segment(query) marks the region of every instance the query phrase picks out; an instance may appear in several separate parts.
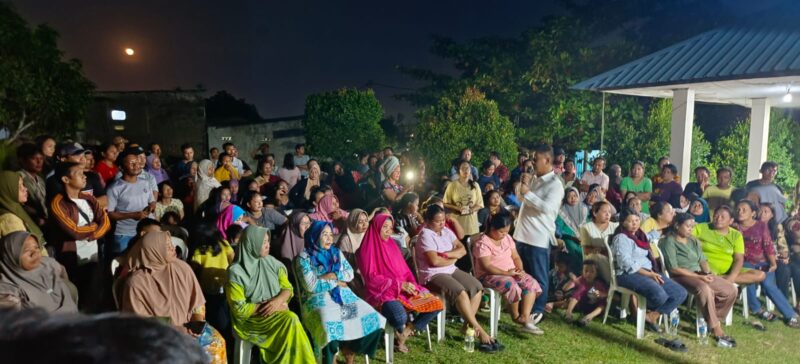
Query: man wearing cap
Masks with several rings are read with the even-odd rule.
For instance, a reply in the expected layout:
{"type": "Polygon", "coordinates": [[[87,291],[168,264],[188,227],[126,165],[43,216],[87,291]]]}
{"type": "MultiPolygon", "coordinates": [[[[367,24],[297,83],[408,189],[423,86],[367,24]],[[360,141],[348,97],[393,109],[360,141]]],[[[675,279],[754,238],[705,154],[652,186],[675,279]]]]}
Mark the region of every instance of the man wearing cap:
{"type": "MultiPolygon", "coordinates": [[[[152,174],[148,172],[144,169],[146,165],[146,157],[144,149],[139,145],[135,143],[130,143],[129,145],[125,150],[136,155],[138,163],[140,164],[141,170],[138,176],[139,179],[145,181],[150,184],[151,189],[154,191],[154,198],[158,201],[158,189],[156,179],[152,174]]],[[[120,169],[115,177],[115,180],[122,178],[123,174],[122,168],[120,169]]],[[[117,163],[119,166],[120,157],[118,155],[117,163]]]]}
{"type": "MultiPolygon", "coordinates": [[[[86,162],[85,154],[92,152],[83,148],[82,144],[76,143],[65,143],[58,146],[56,150],[57,159],[57,163],[68,162],[78,163],[83,168],[85,168],[86,162]]],[[[94,173],[86,174],[87,182],[81,192],[91,194],[101,206],[105,207],[107,204],[107,200],[104,183],[98,174],[94,173]]],[[[46,180],[47,201],[50,201],[58,190],[60,182],[54,176],[54,171],[51,171],[46,180]]]]}
{"type": "Polygon", "coordinates": [[[152,185],[139,177],[142,172],[143,166],[140,162],[138,156],[143,154],[143,149],[134,147],[127,147],[119,156],[117,162],[122,172],[122,176],[111,183],[107,189],[108,199],[107,211],[110,219],[117,222],[112,243],[108,249],[108,259],[117,256],[127,248],[128,244],[136,235],[136,226],[139,221],[148,217],[152,217],[152,213],[155,209],[156,199],[152,185]]]}

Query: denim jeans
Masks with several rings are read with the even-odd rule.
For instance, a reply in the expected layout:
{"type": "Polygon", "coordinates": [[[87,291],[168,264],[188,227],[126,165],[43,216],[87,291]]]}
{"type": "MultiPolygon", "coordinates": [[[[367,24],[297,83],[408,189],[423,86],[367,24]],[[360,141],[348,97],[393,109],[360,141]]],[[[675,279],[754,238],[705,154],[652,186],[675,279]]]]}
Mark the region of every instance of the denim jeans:
{"type": "Polygon", "coordinates": [[[664,275],[661,276],[664,281],[663,285],[658,284],[655,280],[639,273],[625,274],[616,276],[617,284],[622,287],[627,288],[645,297],[647,301],[647,308],[658,312],[662,314],[669,314],[681,304],[687,298],[687,291],[679,284],[664,275]]]}
{"type": "Polygon", "coordinates": [[[115,234],[112,241],[108,242],[111,244],[107,244],[108,247],[106,251],[107,253],[106,258],[110,260],[120,255],[122,252],[126,250],[131,240],[133,240],[134,236],[118,235],[115,234]]]}
{"type": "MultiPolygon", "coordinates": [[[[797,316],[797,315],[788,301],[786,297],[777,287],[775,276],[775,272],[766,272],[766,279],[761,283],[761,287],[764,294],[774,303],[776,307],[787,320],[797,316]]],[[[752,312],[757,313],[761,311],[761,303],[756,295],[756,288],[755,284],[747,285],[748,304],[749,308],[752,312]]],[[[755,265],[745,262],[744,267],[753,269],[757,269],[769,265],[768,263],[762,263],[755,265]]]]}
{"type": "Polygon", "coordinates": [[[533,307],[533,313],[543,313],[547,302],[549,285],[550,253],[550,248],[542,248],[523,243],[517,242],[516,247],[519,255],[522,261],[525,272],[531,275],[539,284],[542,290],[541,294],[537,298],[533,307]]]}

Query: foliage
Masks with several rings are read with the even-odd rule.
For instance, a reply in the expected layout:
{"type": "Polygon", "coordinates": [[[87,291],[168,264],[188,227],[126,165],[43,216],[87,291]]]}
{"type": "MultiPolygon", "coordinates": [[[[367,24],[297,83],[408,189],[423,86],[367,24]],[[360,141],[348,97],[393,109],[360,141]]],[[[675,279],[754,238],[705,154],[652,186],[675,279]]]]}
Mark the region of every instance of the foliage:
{"type": "Polygon", "coordinates": [[[429,171],[441,172],[449,170],[452,160],[458,156],[461,149],[468,147],[472,150],[474,163],[478,164],[487,159],[491,151],[497,151],[507,162],[513,160],[517,150],[514,140],[514,126],[506,116],[501,115],[495,102],[487,99],[484,94],[474,88],[469,88],[459,94],[441,97],[438,104],[421,109],[418,114],[421,123],[417,126],[416,137],[412,142],[412,150],[424,151],[429,171]]]}
{"type": "MultiPolygon", "coordinates": [[[[779,172],[776,178],[776,183],[786,191],[791,191],[797,181],[798,177],[794,164],[797,157],[794,153],[794,138],[800,131],[800,126],[788,117],[777,112],[773,111],[770,122],[769,139],[767,159],[777,162],[779,166],[779,172]]],[[[718,139],[710,159],[710,169],[715,170],[725,165],[734,171],[733,184],[737,186],[742,186],[747,182],[746,178],[748,151],[750,123],[749,118],[737,122],[725,133],[718,139]]]]}
{"type": "MultiPolygon", "coordinates": [[[[607,108],[606,143],[605,141],[606,157],[610,162],[620,164],[626,171],[633,161],[641,161],[645,163],[646,175],[656,174],[658,159],[669,153],[671,111],[671,100],[665,99],[652,101],[646,117],[641,109],[634,113],[619,113],[617,107],[611,106],[607,108]]],[[[629,107],[635,110],[634,105],[629,107]]]]}
{"type": "Polygon", "coordinates": [[[64,61],[64,53],[57,48],[58,33],[45,24],[30,28],[24,19],[19,16],[11,6],[6,3],[0,3],[0,65],[0,127],[7,127],[10,131],[13,139],[24,131],[35,131],[64,136],[74,132],[78,124],[84,119],[94,86],[83,74],[80,62],[74,59],[64,61]]]}
{"type": "Polygon", "coordinates": [[[380,121],[383,115],[383,110],[373,91],[343,88],[338,90],[311,95],[306,99],[304,126],[309,153],[323,158],[345,159],[366,150],[371,151],[385,147],[385,135],[380,125],[380,121]]]}
{"type": "Polygon", "coordinates": [[[234,117],[248,120],[262,120],[256,108],[253,104],[248,103],[243,99],[238,99],[234,96],[226,91],[222,90],[206,100],[206,115],[209,119],[234,117]]]}

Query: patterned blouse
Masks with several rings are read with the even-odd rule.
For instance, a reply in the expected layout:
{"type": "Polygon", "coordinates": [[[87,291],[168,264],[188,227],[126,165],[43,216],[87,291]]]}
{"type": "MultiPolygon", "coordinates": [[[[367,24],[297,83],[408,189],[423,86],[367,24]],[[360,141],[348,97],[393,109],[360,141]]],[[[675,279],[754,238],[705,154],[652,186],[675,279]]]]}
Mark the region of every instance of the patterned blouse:
{"type": "Polygon", "coordinates": [[[776,250],[772,240],[768,225],[758,220],[754,225],[747,229],[745,229],[737,223],[734,227],[742,233],[745,245],[745,261],[751,264],[755,265],[767,262],[767,255],[776,255],[776,250]]]}

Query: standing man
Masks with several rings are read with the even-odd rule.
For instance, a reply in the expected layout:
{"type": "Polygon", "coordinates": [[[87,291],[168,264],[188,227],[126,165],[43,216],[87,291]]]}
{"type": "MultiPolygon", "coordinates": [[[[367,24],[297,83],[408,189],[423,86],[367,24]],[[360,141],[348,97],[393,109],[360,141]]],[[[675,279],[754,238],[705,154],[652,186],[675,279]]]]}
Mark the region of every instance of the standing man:
{"type": "Polygon", "coordinates": [[[592,162],[592,170],[589,172],[584,172],[581,179],[581,192],[588,192],[589,188],[592,184],[597,184],[601,187],[603,196],[605,195],[609,188],[609,176],[603,172],[606,165],[606,161],[604,157],[600,156],[595,158],[592,162]]]}
{"type": "Polygon", "coordinates": [[[127,248],[128,244],[136,235],[136,226],[139,221],[148,217],[152,217],[152,213],[155,209],[156,199],[150,183],[138,177],[142,171],[142,166],[139,162],[138,157],[142,148],[128,147],[118,157],[118,164],[122,172],[122,176],[111,184],[107,190],[108,202],[107,211],[111,220],[116,221],[116,226],[113,239],[108,250],[110,259],[118,255],[127,248]]]}
{"type": "Polygon", "coordinates": [[[495,167],[494,175],[498,177],[503,184],[507,182],[510,176],[510,172],[508,168],[502,163],[499,152],[495,151],[491,151],[489,159],[495,167]]]}
{"type": "Polygon", "coordinates": [[[49,203],[51,223],[46,231],[48,235],[47,241],[55,247],[55,259],[64,266],[70,279],[78,287],[80,308],[92,312],[99,310],[97,298],[101,295],[102,287],[98,279],[99,275],[98,242],[110,229],[111,224],[105,210],[91,194],[82,192],[88,182],[82,165],[74,162],[61,162],[56,166],[54,177],[61,187],[49,203]]]}
{"type": "Polygon", "coordinates": [[[301,176],[308,177],[308,168],[307,164],[311,157],[305,154],[305,148],[304,144],[297,144],[295,148],[294,163],[296,167],[300,169],[301,176]]]}
{"type": "Polygon", "coordinates": [[[734,189],[732,185],[730,184],[732,179],[732,170],[727,167],[721,167],[716,171],[717,185],[707,187],[704,191],[702,196],[707,202],[712,218],[713,216],[713,212],[718,208],[723,205],[731,206],[731,195],[734,189]]]}
{"type": "Polygon", "coordinates": [[[44,156],[36,145],[31,143],[20,145],[17,149],[17,155],[21,169],[19,173],[22,177],[23,183],[28,192],[28,200],[23,206],[30,216],[35,220],[38,225],[42,226],[47,218],[46,197],[46,188],[45,179],[41,176],[44,166],[44,156]]]}
{"type": "Polygon", "coordinates": [[[787,200],[783,193],[782,189],[774,183],[775,178],[778,172],[778,163],[771,161],[765,161],[760,168],[761,179],[748,182],[746,186],[749,200],[750,199],[757,203],[769,203],[775,208],[775,218],[777,223],[781,224],[786,220],[787,216],[785,209],[785,204],[787,200]]]}
{"type": "Polygon", "coordinates": [[[194,162],[194,152],[193,148],[190,144],[186,143],[181,146],[181,150],[183,159],[175,164],[172,170],[173,172],[172,176],[175,182],[179,181],[181,177],[188,175],[190,171],[192,163],[194,162]]]}
{"type": "Polygon", "coordinates": [[[564,195],[563,185],[553,171],[553,149],[548,145],[544,144],[535,148],[534,159],[534,169],[536,176],[530,187],[524,184],[520,184],[520,191],[523,196],[514,234],[518,252],[522,260],[525,271],[536,279],[543,291],[534,304],[532,318],[534,326],[542,319],[548,295],[549,281],[550,246],[555,244],[555,223],[564,195]]]}

